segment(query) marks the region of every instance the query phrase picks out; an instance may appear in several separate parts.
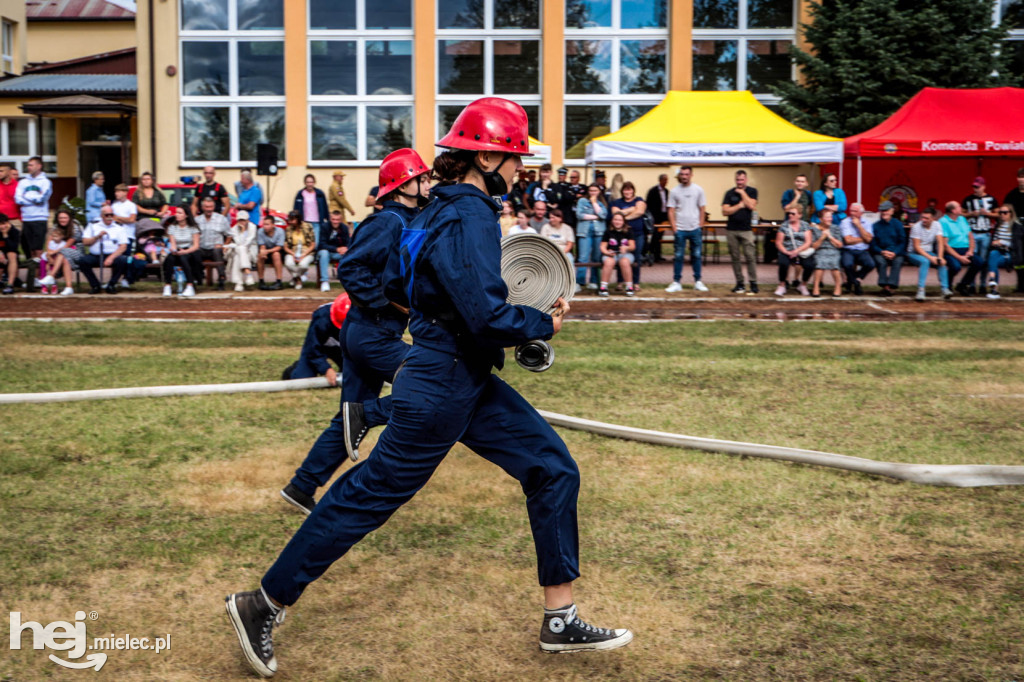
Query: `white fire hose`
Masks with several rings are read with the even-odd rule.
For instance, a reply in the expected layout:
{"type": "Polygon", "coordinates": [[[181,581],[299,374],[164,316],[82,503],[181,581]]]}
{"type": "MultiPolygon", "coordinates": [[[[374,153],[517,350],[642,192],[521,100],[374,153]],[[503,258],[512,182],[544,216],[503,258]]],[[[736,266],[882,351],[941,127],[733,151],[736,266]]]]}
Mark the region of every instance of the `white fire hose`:
{"type": "MultiPolygon", "coordinates": [[[[502,240],[501,275],[508,288],[507,303],[528,306],[549,314],[559,297],[569,302],[575,293],[575,278],[572,260],[554,241],[536,234],[526,233],[506,236],[502,240]]],[[[544,371],[552,365],[555,355],[553,347],[545,340],[534,340],[515,348],[515,358],[518,364],[525,369],[536,372],[544,371]]]]}
{"type": "MultiPolygon", "coordinates": [[[[876,475],[922,484],[942,486],[971,487],[1006,485],[1024,485],[1024,466],[976,465],[940,465],[895,463],[794,448],[703,438],[604,423],[550,412],[540,411],[541,415],[552,425],[622,439],[668,446],[802,463],[876,475]]],[[[306,379],[245,383],[143,387],[46,393],[0,394],[0,404],[60,402],[128,398],[255,392],[272,392],[329,387],[326,377],[306,379]]]]}

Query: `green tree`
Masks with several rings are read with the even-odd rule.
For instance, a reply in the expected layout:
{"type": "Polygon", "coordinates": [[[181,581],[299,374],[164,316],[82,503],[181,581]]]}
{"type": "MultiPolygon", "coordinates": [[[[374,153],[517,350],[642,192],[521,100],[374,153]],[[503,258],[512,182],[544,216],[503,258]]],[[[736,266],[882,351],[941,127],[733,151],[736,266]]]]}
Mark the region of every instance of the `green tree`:
{"type": "Polygon", "coordinates": [[[831,0],[810,3],[810,23],[802,25],[813,52],[794,47],[791,54],[802,75],[802,82],[784,82],[773,89],[782,98],[781,113],[797,125],[824,134],[843,137],[865,131],[884,120],[924,87],[989,87],[1016,83],[1021,76],[1010,73],[1008,55],[1000,53],[1008,27],[992,25],[992,3],[976,0],[831,0]]]}

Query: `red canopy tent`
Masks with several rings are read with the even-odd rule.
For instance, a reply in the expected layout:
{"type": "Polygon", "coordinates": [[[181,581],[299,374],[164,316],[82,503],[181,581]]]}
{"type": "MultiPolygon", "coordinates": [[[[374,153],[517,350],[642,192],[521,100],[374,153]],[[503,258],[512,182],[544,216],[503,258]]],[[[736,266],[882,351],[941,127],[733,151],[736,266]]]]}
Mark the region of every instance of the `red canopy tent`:
{"type": "Polygon", "coordinates": [[[979,175],[986,177],[988,192],[1000,200],[1016,185],[1016,169],[1024,165],[1024,89],[1004,87],[985,89],[955,89],[925,88],[881,124],[861,134],[846,138],[840,182],[851,199],[863,202],[871,211],[884,199],[898,200],[912,213],[930,198],[937,198],[940,207],[948,200],[960,200],[972,192],[972,179],[979,175]]]}

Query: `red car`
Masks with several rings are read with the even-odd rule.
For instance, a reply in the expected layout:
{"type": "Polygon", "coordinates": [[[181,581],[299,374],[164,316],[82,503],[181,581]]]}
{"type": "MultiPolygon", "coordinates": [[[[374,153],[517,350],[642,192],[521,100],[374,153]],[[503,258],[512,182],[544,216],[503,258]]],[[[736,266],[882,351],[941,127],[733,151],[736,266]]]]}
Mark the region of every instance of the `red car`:
{"type": "MultiPolygon", "coordinates": [[[[159,189],[164,193],[169,206],[175,207],[184,204],[190,204],[195,194],[196,184],[182,184],[158,184],[159,189]]],[[[287,226],[287,214],[264,207],[264,211],[273,217],[277,226],[283,228],[287,226]]],[[[229,200],[232,206],[228,215],[232,226],[236,222],[235,215],[237,211],[234,205],[238,202],[236,195],[228,192],[229,200]]],[[[128,191],[128,199],[132,198],[138,187],[137,185],[130,185],[128,191]]]]}

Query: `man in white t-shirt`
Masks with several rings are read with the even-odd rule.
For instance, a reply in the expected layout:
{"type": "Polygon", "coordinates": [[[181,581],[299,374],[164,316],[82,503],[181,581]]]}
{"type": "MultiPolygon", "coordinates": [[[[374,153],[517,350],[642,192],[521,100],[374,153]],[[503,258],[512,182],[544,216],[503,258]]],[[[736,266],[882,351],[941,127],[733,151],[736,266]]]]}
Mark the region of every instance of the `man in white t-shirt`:
{"type": "Polygon", "coordinates": [[[674,230],[675,240],[673,268],[673,281],[665,290],[670,293],[682,291],[681,281],[685,256],[686,244],[690,245],[691,262],[695,278],[694,290],[707,293],[707,288],[702,281],[702,230],[705,223],[706,210],[706,200],[704,190],[698,185],[692,182],[693,170],[691,166],[682,166],[677,175],[679,184],[669,192],[667,205],[668,219],[674,230]]]}
{"type": "Polygon", "coordinates": [[[114,221],[123,227],[128,238],[134,238],[136,233],[137,205],[132,201],[127,198],[128,192],[128,187],[123,184],[118,184],[115,188],[115,200],[111,205],[114,217],[114,221]]]}
{"type": "Polygon", "coordinates": [[[82,242],[90,251],[79,259],[79,268],[91,285],[90,294],[98,294],[101,290],[101,282],[93,272],[94,267],[109,268],[111,273],[105,289],[108,294],[118,293],[116,285],[127,269],[128,260],[125,254],[129,241],[125,227],[115,222],[112,206],[103,206],[100,212],[100,220],[87,226],[83,233],[82,242]]]}

